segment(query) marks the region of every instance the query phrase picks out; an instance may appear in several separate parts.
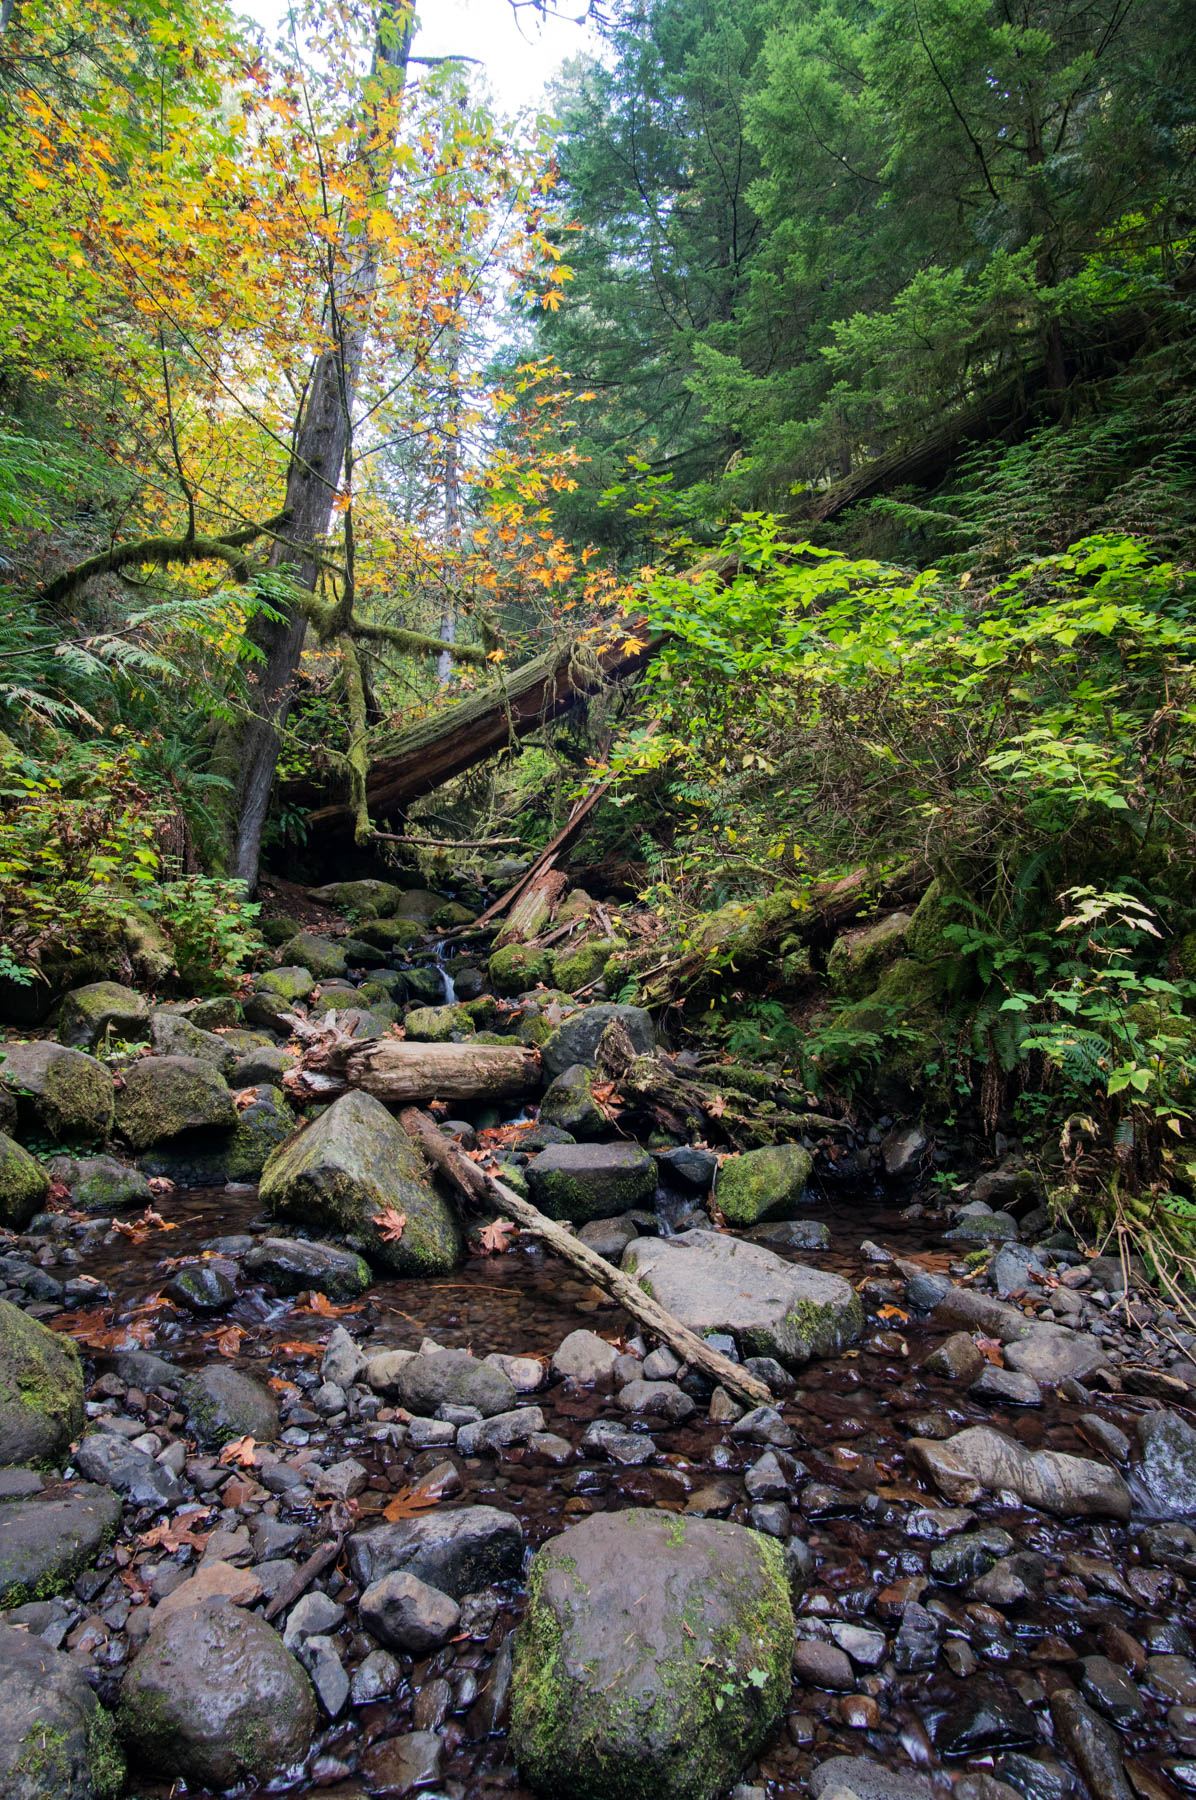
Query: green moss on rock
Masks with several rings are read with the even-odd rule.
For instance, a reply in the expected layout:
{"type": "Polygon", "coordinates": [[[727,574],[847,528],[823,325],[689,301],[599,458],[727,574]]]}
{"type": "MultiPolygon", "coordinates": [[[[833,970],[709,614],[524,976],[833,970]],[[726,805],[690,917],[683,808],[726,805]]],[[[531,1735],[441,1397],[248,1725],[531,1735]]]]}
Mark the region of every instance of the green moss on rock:
{"type": "Polygon", "coordinates": [[[737,1227],[747,1227],[771,1219],[797,1217],[813,1168],[813,1159],[807,1151],[797,1145],[774,1145],[730,1157],[723,1163],[719,1173],[715,1198],[728,1224],[737,1227]]]}
{"type": "Polygon", "coordinates": [[[601,938],[591,940],[567,951],[559,951],[556,956],[553,979],[561,990],[572,994],[602,978],[606,966],[611,957],[628,948],[625,940],[616,938],[601,938]]]}
{"type": "Polygon", "coordinates": [[[22,1231],[42,1205],[50,1186],[49,1178],[42,1166],[21,1146],[5,1134],[0,1133],[0,1223],[10,1229],[22,1231]]]}
{"type": "Polygon", "coordinates": [[[405,1014],[404,1023],[406,1035],[410,1040],[436,1043],[447,1042],[456,1037],[471,1037],[474,1032],[474,1021],[464,1006],[443,1005],[438,1007],[413,1007],[405,1014]]]}
{"type": "Polygon", "coordinates": [[[0,1466],[18,1466],[59,1462],[83,1428],[83,1377],[78,1353],[71,1339],[53,1331],[6,1302],[0,1301],[0,1466]]]}
{"type": "Polygon", "coordinates": [[[552,979],[554,961],[551,951],[542,950],[519,944],[512,944],[494,952],[489,961],[488,970],[491,985],[500,996],[509,997],[529,991],[541,983],[546,984],[552,979]]]}

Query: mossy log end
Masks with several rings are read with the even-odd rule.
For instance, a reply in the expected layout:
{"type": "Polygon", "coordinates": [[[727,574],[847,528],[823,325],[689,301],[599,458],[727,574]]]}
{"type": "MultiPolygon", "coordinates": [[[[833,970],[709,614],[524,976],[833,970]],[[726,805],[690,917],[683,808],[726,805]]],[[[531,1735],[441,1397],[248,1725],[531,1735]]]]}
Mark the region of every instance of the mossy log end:
{"type": "MultiPolygon", "coordinates": [[[[575,641],[555,644],[532,661],[503,675],[499,681],[375,746],[365,787],[370,818],[380,821],[578,705],[605,686],[641,671],[659,646],[660,638],[629,649],[620,641],[597,654],[575,641]]],[[[321,843],[352,837],[355,817],[353,805],[344,800],[321,805],[327,791],[306,779],[284,783],[280,795],[287,804],[312,807],[307,820],[308,840],[321,843]]]]}

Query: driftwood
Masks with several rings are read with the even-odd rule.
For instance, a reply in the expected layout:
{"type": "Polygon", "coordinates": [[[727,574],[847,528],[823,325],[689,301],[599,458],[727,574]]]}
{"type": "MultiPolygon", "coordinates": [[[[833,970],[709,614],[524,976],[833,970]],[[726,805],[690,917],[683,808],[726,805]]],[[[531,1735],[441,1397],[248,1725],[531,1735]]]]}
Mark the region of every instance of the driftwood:
{"type": "Polygon", "coordinates": [[[400,1114],[400,1124],[433,1165],[443,1173],[466,1199],[481,1207],[498,1206],[517,1223],[541,1237],[550,1248],[613,1298],[641,1325],[668,1344],[682,1360],[752,1406],[772,1403],[772,1394],[766,1384],[713,1349],[628,1277],[575,1237],[564,1225],[552,1220],[462,1154],[425,1114],[410,1108],[400,1114]]]}
{"type": "MultiPolygon", "coordinates": [[[[502,680],[380,744],[371,762],[365,785],[370,818],[380,821],[581,704],[603,687],[641,671],[664,640],[657,636],[645,642],[631,638],[598,651],[574,641],[554,645],[532,661],[503,675],[502,680]]],[[[353,837],[354,810],[347,800],[326,804],[328,786],[305,778],[281,784],[281,798],[289,804],[310,808],[306,822],[308,841],[322,845],[353,837]]]]}

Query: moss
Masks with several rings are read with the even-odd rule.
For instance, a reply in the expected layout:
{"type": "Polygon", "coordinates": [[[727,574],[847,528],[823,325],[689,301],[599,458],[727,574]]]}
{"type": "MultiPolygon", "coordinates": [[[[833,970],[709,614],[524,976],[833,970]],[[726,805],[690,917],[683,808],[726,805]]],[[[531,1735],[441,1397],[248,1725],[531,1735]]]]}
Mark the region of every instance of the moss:
{"type": "Polygon", "coordinates": [[[904,947],[906,955],[919,961],[928,962],[959,957],[958,946],[943,933],[947,925],[966,923],[973,917],[973,910],[966,898],[947,887],[937,879],[930,884],[914,911],[905,935],[904,947]]]}
{"type": "Polygon", "coordinates": [[[40,1164],[12,1139],[0,1132],[0,1224],[19,1231],[26,1226],[42,1204],[49,1190],[49,1178],[40,1164]]]}
{"type": "Polygon", "coordinates": [[[579,945],[567,953],[558,951],[555,962],[554,979],[558,987],[568,993],[573,994],[603,977],[606,966],[610,959],[626,949],[626,940],[601,937],[579,945]]]}
{"type": "Polygon", "coordinates": [[[750,1226],[768,1219],[794,1216],[804,1195],[813,1167],[812,1156],[799,1146],[786,1144],[753,1150],[727,1159],[720,1169],[715,1198],[728,1223],[734,1226],[750,1226]]]}
{"type": "Polygon", "coordinates": [[[409,1040],[438,1043],[448,1042],[455,1037],[473,1037],[475,1024],[464,1006],[443,1005],[438,1007],[414,1007],[407,1012],[404,1021],[405,1032],[409,1040]]]}
{"type": "Polygon", "coordinates": [[[844,999],[860,999],[875,987],[886,966],[902,954],[911,921],[910,914],[898,912],[867,926],[842,933],[834,942],[827,960],[827,978],[833,992],[844,999]]]}
{"type": "Polygon", "coordinates": [[[775,1077],[767,1071],[737,1064],[725,1064],[716,1070],[719,1085],[758,1099],[765,1099],[775,1086],[775,1077]]]}
{"type": "Polygon", "coordinates": [[[83,1429],[83,1375],[78,1351],[70,1339],[47,1328],[8,1303],[0,1301],[0,1441],[4,1446],[4,1457],[20,1465],[31,1460],[44,1461],[56,1458],[83,1429]]]}
{"type": "MultiPolygon", "coordinates": [[[[841,1312],[806,1299],[798,1302],[786,1313],[785,1324],[791,1343],[795,1338],[804,1348],[804,1357],[811,1359],[834,1355],[858,1337],[864,1325],[864,1309],[859,1296],[853,1292],[848,1307],[841,1312]]],[[[788,1360],[802,1360],[791,1348],[788,1360]]]]}
{"type": "Polygon", "coordinates": [[[31,1783],[47,1797],[70,1794],[75,1786],[75,1769],[69,1746],[70,1740],[65,1730],[55,1727],[34,1726],[25,1736],[13,1775],[31,1783]]]}
{"type": "Polygon", "coordinates": [[[498,995],[508,997],[529,991],[541,983],[547,984],[552,978],[554,959],[551,952],[513,943],[495,951],[489,960],[488,971],[490,982],[498,995]]]}
{"type": "Polygon", "coordinates": [[[97,1800],[118,1800],[124,1790],[126,1778],[126,1764],[119,1742],[114,1721],[108,1712],[97,1704],[86,1725],[86,1753],[97,1800]]]}

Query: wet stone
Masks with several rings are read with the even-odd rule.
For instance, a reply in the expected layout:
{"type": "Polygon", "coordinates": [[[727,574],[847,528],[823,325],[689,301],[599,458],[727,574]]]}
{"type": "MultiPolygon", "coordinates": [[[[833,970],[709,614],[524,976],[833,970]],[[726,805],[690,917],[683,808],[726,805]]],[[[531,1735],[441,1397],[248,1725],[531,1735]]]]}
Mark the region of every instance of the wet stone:
{"type": "Polygon", "coordinates": [[[1152,1693],[1169,1703],[1190,1706],[1196,1705],[1196,1664],[1187,1656],[1170,1654],[1148,1656],[1144,1677],[1146,1684],[1152,1693]]]}
{"type": "Polygon", "coordinates": [[[939,1628],[936,1618],[917,1602],[911,1601],[903,1609],[900,1626],[893,1650],[893,1661],[899,1672],[905,1673],[932,1668],[937,1660],[939,1628]]]}
{"type": "Polygon", "coordinates": [[[1015,1549],[1015,1540],[1003,1529],[993,1526],[985,1526],[974,1532],[954,1536],[931,1551],[930,1566],[937,1581],[950,1585],[961,1585],[986,1573],[999,1558],[1006,1556],[1015,1549]]]}
{"type": "Polygon", "coordinates": [[[435,1781],[439,1775],[443,1748],[441,1740],[435,1732],[411,1732],[373,1745],[363,1759],[362,1769],[369,1793],[387,1800],[404,1796],[435,1781]]]}
{"type": "Polygon", "coordinates": [[[973,1398],[987,1401],[999,1406],[1037,1407],[1042,1405],[1042,1395],[1038,1384],[1030,1375],[1022,1374],[1010,1369],[987,1365],[976,1380],[970,1385],[969,1392],[973,1398]]]}
{"type": "Polygon", "coordinates": [[[927,1778],[909,1769],[890,1767],[866,1758],[839,1756],[820,1763],[809,1777],[808,1790],[812,1800],[830,1800],[833,1794],[844,1791],[859,1800],[935,1800],[935,1789],[927,1778]]]}
{"type": "Polygon", "coordinates": [[[628,1430],[610,1420],[596,1420],[588,1427],[581,1440],[582,1450],[591,1455],[600,1454],[623,1466],[638,1466],[650,1462],[656,1453],[655,1442],[645,1433],[628,1430]]]}
{"type": "Polygon", "coordinates": [[[876,1668],[885,1656],[886,1642],[883,1634],[855,1624],[832,1621],[829,1628],[831,1637],[837,1646],[845,1652],[859,1668],[876,1668]]]}
{"type": "Polygon", "coordinates": [[[1001,1748],[1018,1748],[1038,1743],[1039,1734],[1034,1716],[1026,1705],[1010,1692],[999,1693],[975,1683],[959,1703],[948,1711],[938,1723],[934,1736],[936,1749],[946,1757],[966,1757],[1001,1748]]]}
{"type": "Polygon", "coordinates": [[[1086,1784],[1096,1800],[1131,1800],[1132,1790],[1124,1772],[1120,1742],[1113,1727],[1094,1713],[1076,1689],[1060,1688],[1051,1694],[1049,1705],[1058,1740],[1074,1757],[1086,1784]]]}
{"type": "Polygon", "coordinates": [[[1117,1726],[1126,1727],[1136,1722],[1145,1712],[1144,1704],[1136,1686],[1124,1669],[1104,1656],[1090,1656],[1083,1659],[1080,1686],[1084,1697],[1117,1726]]]}
{"type": "Polygon", "coordinates": [[[799,1639],[793,1650],[793,1667],[796,1677],[809,1684],[836,1692],[850,1692],[856,1685],[856,1679],[850,1659],[843,1650],[832,1644],[814,1640],[799,1639]]]}

